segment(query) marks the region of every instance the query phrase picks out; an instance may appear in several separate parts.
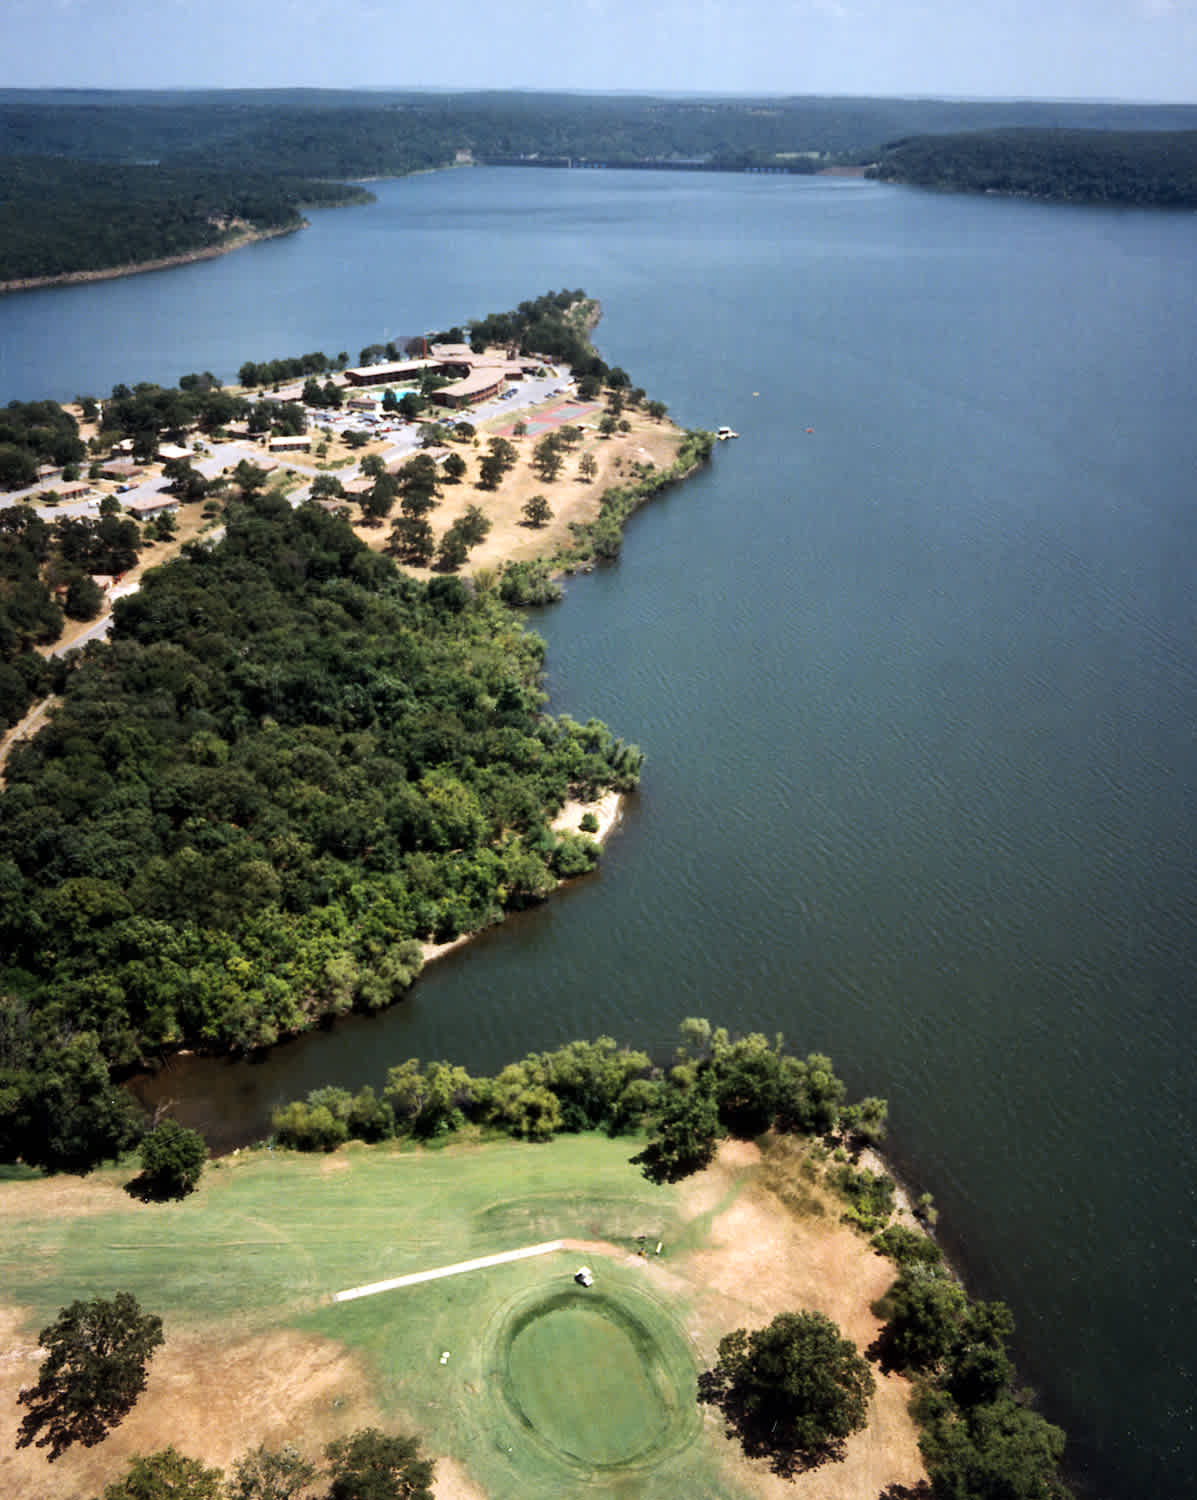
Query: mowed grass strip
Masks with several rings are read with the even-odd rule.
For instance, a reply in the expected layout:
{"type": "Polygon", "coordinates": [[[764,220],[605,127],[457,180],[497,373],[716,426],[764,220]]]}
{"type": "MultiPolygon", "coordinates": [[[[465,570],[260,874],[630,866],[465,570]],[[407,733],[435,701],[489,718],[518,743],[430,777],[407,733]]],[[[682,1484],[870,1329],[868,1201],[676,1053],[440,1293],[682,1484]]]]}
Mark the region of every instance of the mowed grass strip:
{"type": "MultiPolygon", "coordinates": [[[[675,1195],[648,1185],[628,1163],[636,1142],[586,1135],[561,1137],[542,1146],[509,1141],[431,1151],[350,1145],[330,1157],[264,1151],[244,1152],[208,1167],[198,1192],[179,1203],[136,1204],[121,1190],[136,1168],[105,1169],[86,1180],[87,1212],[56,1212],[59,1185],[53,1181],[0,1184],[0,1209],[5,1227],[0,1262],[7,1300],[27,1305],[42,1323],[68,1300],[126,1290],[180,1328],[229,1318],[250,1326],[283,1324],[341,1289],[563,1237],[609,1239],[626,1245],[639,1233],[668,1238],[676,1223],[675,1195]]],[[[60,1194],[69,1209],[69,1185],[60,1194]]]]}
{"type": "MultiPolygon", "coordinates": [[[[210,1340],[214,1350],[283,1328],[336,1341],[359,1359],[384,1425],[420,1432],[428,1450],[461,1462],[488,1500],[561,1500],[568,1495],[622,1495],[620,1458],[656,1427],[662,1392],[633,1411],[650,1379],[609,1331],[588,1324],[591,1348],[607,1363],[618,1391],[606,1398],[579,1386],[541,1415],[552,1441],[527,1433],[501,1388],[497,1339],[514,1304],[570,1289],[578,1264],[590,1262],[602,1293],[641,1293],[684,1236],[679,1189],[653,1187],[628,1162],[638,1142],[585,1134],[538,1145],[508,1141],[425,1150],[351,1145],[326,1158],[254,1150],[209,1166],[198,1192],[179,1204],[141,1205],[123,1193],[136,1164],[97,1172],[83,1182],[0,1182],[0,1269],[6,1302],[26,1308],[25,1334],[32,1339],[65,1303],[126,1290],[164,1320],[166,1336],[210,1340]],[[663,1260],[558,1252],[340,1304],[331,1299],[336,1290],[558,1238],[610,1241],[630,1252],[640,1234],[666,1245],[663,1260]],[[593,1422],[596,1404],[610,1419],[606,1432],[584,1438],[576,1461],[565,1457],[576,1412],[593,1422]]],[[[691,1395],[682,1397],[684,1437],[662,1462],[640,1470],[633,1461],[637,1500],[670,1500],[685,1493],[720,1500],[741,1495],[718,1461],[691,1395]]],[[[655,1294],[676,1341],[677,1389],[692,1388],[695,1361],[684,1332],[693,1310],[687,1292],[655,1294]]],[[[540,1356],[549,1363],[553,1348],[576,1344],[552,1331],[540,1356]]],[[[574,1379],[576,1350],[561,1378],[574,1379]]]]}

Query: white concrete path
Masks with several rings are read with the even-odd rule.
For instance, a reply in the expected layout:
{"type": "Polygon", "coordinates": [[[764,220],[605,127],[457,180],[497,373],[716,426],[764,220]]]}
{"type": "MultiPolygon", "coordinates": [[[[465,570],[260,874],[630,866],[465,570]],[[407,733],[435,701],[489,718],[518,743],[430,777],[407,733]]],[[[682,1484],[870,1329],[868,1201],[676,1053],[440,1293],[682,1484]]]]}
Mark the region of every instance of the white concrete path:
{"type": "Polygon", "coordinates": [[[564,1240],[557,1240],[475,1259],[357,1287],[334,1294],[334,1302],[344,1302],[411,1285],[457,1275],[510,1262],[536,1257],[566,1248],[564,1240]]]}

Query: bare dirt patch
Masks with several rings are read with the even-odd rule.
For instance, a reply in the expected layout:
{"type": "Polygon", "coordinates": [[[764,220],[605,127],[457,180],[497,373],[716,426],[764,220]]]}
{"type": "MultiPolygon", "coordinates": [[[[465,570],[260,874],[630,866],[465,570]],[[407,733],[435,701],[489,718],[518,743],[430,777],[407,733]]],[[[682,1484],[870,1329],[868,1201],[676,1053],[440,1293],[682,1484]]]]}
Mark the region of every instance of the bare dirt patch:
{"type": "Polygon", "coordinates": [[[471,1482],[462,1468],[451,1459],[439,1456],[436,1460],[436,1468],[433,1490],[437,1500],[487,1500],[484,1492],[471,1482]]]}
{"type": "MultiPolygon", "coordinates": [[[[241,1342],[170,1338],[152,1362],[148,1387],[132,1414],[98,1448],[71,1448],[51,1466],[42,1450],[0,1451],[0,1494],[31,1500],[87,1500],[124,1471],[133,1454],[150,1453],[171,1444],[208,1464],[226,1468],[245,1451],[262,1443],[276,1448],[293,1441],[310,1459],[318,1458],[326,1441],[379,1420],[364,1369],[336,1343],[285,1331],[241,1342]]],[[[0,1332],[7,1354],[0,1364],[0,1422],[9,1433],[17,1428],[22,1412],[15,1400],[20,1387],[33,1382],[42,1351],[18,1333],[24,1322],[18,1309],[1,1309],[0,1332]]],[[[449,1490],[445,1500],[472,1500],[467,1490],[449,1490]]]]}
{"type": "MultiPolygon", "coordinates": [[[[438,544],[443,533],[473,505],[478,505],[493,525],[486,539],[471,550],[464,573],[497,568],[503,561],[522,561],[551,556],[572,541],[571,522],[587,523],[596,519],[603,490],[632,480],[632,465],[650,462],[661,470],[674,462],[683,434],[672,424],[629,410],[624,413],[631,430],[608,439],[599,437],[594,416],[579,421],[585,432],[583,442],[568,453],[558,479],[548,482],[537,477],[530,465],[538,435],[510,439],[520,456],[517,463],[494,492],[477,488],[479,464],[490,436],[510,429],[510,422],[500,419],[478,430],[478,447],[456,444],[452,446],[468,463],[468,474],[459,484],[442,484],[441,500],[429,518],[438,544]],[[544,527],[526,525],[522,506],[535,495],[544,495],[554,515],[544,527]],[[578,477],[582,454],[590,453],[598,464],[595,478],[585,482],[578,477]]],[[[398,514],[398,507],[381,527],[354,525],[355,533],[374,550],[381,550],[389,540],[391,523],[398,514]]],[[[428,568],[407,568],[414,576],[433,576],[428,568]]],[[[536,408],[520,414],[534,422],[536,408]]]]}
{"type": "MultiPolygon", "coordinates": [[[[678,1259],[674,1267],[698,1294],[699,1319],[692,1331],[704,1356],[714,1359],[719,1338],[735,1327],[762,1327],[781,1311],[823,1311],[863,1351],[872,1343],[882,1325],[869,1308],[895,1278],[892,1263],[874,1253],[864,1237],[839,1221],[839,1207],[827,1199],[822,1216],[793,1214],[763,1183],[764,1170],[756,1146],[725,1142],[713,1166],[695,1181],[690,1202],[696,1207],[722,1201],[738,1178],[740,1190],[728,1208],[712,1220],[707,1245],[678,1259]]],[[[796,1487],[811,1500],[873,1500],[889,1483],[913,1484],[924,1475],[915,1427],[908,1410],[910,1386],[903,1378],[876,1373],[877,1385],[868,1428],[849,1441],[845,1460],[799,1476],[796,1487]]],[[[795,1482],[775,1477],[764,1462],[748,1462],[734,1443],[726,1441],[727,1472],[770,1500],[795,1493],[795,1482]]]]}

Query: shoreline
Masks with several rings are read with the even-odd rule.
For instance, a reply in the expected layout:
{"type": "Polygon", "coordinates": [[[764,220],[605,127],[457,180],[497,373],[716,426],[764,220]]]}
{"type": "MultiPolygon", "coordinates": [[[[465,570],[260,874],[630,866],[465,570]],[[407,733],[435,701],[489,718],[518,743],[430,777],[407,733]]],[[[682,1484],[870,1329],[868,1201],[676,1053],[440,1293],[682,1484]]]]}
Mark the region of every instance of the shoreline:
{"type": "MultiPolygon", "coordinates": [[[[600,828],[590,836],[602,849],[623,818],[622,812],[626,794],[610,789],[594,802],[586,803],[571,797],[551,821],[550,826],[555,832],[579,832],[580,819],[588,812],[595,813],[600,828]]],[[[421,943],[423,967],[470,943],[490,928],[481,928],[443,943],[421,943]]],[[[567,881],[561,880],[554,889],[558,889],[567,881]]]]}
{"type": "Polygon", "coordinates": [[[170,269],[219,257],[258,242],[297,233],[310,226],[306,217],[299,224],[270,229],[246,231],[223,244],[142,262],[132,262],[105,268],[60,273],[52,276],[17,278],[0,283],[0,294],[60,286],[83,284],[127,277],[160,270],[170,269]]]}

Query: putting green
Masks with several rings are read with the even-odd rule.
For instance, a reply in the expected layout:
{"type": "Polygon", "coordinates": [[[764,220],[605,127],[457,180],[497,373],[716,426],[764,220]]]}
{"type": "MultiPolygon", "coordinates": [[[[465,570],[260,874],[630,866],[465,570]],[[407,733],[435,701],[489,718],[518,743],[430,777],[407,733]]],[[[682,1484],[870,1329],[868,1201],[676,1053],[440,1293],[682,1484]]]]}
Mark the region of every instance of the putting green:
{"type": "Polygon", "coordinates": [[[628,1288],[605,1290],[564,1287],[558,1282],[523,1294],[506,1312],[495,1335],[496,1369],[503,1395],[524,1436],[573,1468],[594,1471],[651,1466],[692,1439],[697,1427],[694,1363],[683,1338],[664,1309],[649,1298],[628,1288]]]}

